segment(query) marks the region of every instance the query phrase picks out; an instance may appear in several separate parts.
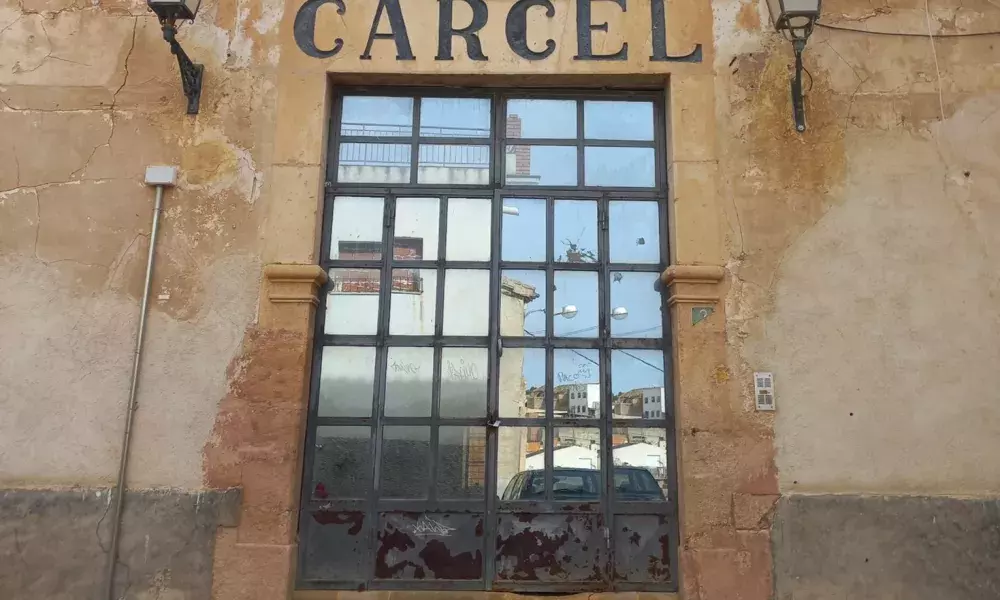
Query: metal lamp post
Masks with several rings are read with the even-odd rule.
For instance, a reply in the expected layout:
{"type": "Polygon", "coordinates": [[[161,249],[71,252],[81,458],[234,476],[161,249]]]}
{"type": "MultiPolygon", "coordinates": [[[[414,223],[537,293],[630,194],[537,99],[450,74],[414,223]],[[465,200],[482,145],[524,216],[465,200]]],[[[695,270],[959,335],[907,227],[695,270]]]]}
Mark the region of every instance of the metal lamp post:
{"type": "Polygon", "coordinates": [[[157,15],[163,32],[163,36],[170,46],[173,54],[177,57],[181,78],[184,93],[188,101],[187,114],[191,115],[198,114],[204,67],[191,61],[176,39],[177,30],[176,25],[177,20],[193,20],[197,13],[201,0],[147,0],[148,7],[157,15]]]}
{"type": "Polygon", "coordinates": [[[768,0],[768,8],[776,30],[783,33],[787,39],[792,42],[795,56],[795,72],[791,81],[791,89],[793,112],[795,127],[798,132],[803,132],[806,128],[802,87],[802,74],[803,70],[802,55],[806,42],[812,32],[814,25],[820,14],[821,0],[768,0]]]}

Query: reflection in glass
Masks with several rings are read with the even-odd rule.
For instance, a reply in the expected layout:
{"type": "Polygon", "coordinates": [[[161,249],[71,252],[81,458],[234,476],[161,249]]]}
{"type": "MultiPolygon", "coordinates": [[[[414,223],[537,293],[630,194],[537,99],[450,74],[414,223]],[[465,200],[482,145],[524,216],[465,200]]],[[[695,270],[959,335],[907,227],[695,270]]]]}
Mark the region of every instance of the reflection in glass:
{"type": "Polygon", "coordinates": [[[421,103],[419,136],[431,137],[480,138],[490,137],[491,103],[489,99],[481,98],[422,98],[421,103]]]}
{"type": "Polygon", "coordinates": [[[418,157],[418,183],[428,184],[485,185],[489,184],[490,146],[457,145],[420,145],[418,157]]]}
{"type": "Polygon", "coordinates": [[[392,270],[392,284],[389,327],[391,335],[433,335],[435,330],[436,315],[435,317],[437,281],[437,271],[432,269],[397,269],[392,270]]]}
{"type": "Polygon", "coordinates": [[[313,466],[312,497],[319,500],[330,498],[363,498],[369,493],[372,473],[370,449],[371,429],[366,426],[319,426],[317,430],[315,442],[315,457],[313,466]]]}
{"type": "Polygon", "coordinates": [[[501,256],[504,261],[533,261],[540,262],[546,260],[546,202],[541,199],[525,199],[503,198],[501,256]]]}
{"type": "Polygon", "coordinates": [[[419,417],[431,415],[433,371],[433,348],[389,347],[387,358],[385,401],[384,415],[391,417],[419,417]]]}
{"type": "Polygon", "coordinates": [[[445,417],[477,417],[486,415],[486,405],[487,389],[486,378],[488,370],[488,353],[486,348],[463,348],[447,347],[442,349],[440,404],[440,416],[445,417]]]}
{"type": "Polygon", "coordinates": [[[378,197],[356,197],[338,196],[334,199],[329,258],[348,260],[376,260],[381,258],[382,248],[383,213],[383,199],[378,197]]]}
{"type": "Polygon", "coordinates": [[[437,474],[437,489],[438,499],[472,499],[484,497],[486,476],[486,431],[480,427],[441,426],[439,430],[437,474]]]}
{"type": "Polygon", "coordinates": [[[527,139],[533,138],[562,139],[576,138],[577,134],[576,100],[521,99],[508,101],[507,108],[506,135],[508,139],[518,138],[527,139]]]}
{"type": "Polygon", "coordinates": [[[553,322],[555,337],[573,337],[594,338],[598,337],[598,276],[596,272],[565,271],[556,271],[554,275],[554,306],[555,312],[553,322]]]}
{"type": "Polygon", "coordinates": [[[492,222],[491,203],[490,199],[460,198],[449,198],[448,208],[446,260],[488,261],[491,256],[491,226],[492,222]]]}
{"type": "Polygon", "coordinates": [[[573,186],[577,184],[577,151],[575,146],[507,146],[505,156],[505,184],[515,186],[541,185],[550,186],[573,186]]]}
{"type": "Polygon", "coordinates": [[[575,499],[591,501],[599,499],[601,487],[600,482],[601,456],[600,448],[601,442],[600,429],[593,427],[560,427],[555,429],[553,445],[553,494],[555,499],[575,499]]]}
{"type": "Polygon", "coordinates": [[[545,350],[540,348],[518,348],[510,347],[504,349],[500,359],[499,404],[499,414],[501,418],[543,418],[545,414],[544,398],[545,394],[545,373],[546,361],[545,350]]]}
{"type": "Polygon", "coordinates": [[[340,134],[344,136],[364,136],[387,137],[412,135],[413,98],[361,96],[345,96],[343,101],[340,134]]]}
{"type": "Polygon", "coordinates": [[[613,431],[613,445],[612,452],[615,468],[614,492],[618,500],[633,501],[662,501],[666,495],[667,487],[667,433],[665,428],[632,428],[616,427],[613,431]]]}
{"type": "Polygon", "coordinates": [[[448,269],[445,276],[444,322],[443,335],[454,335],[483,336],[488,335],[489,317],[489,286],[490,274],[488,270],[476,270],[448,269]]]}
{"type": "Polygon", "coordinates": [[[585,137],[589,139],[612,140],[633,140],[650,141],[654,140],[653,106],[652,102],[616,101],[584,101],[584,123],[585,137]]]}
{"type": "Polygon", "coordinates": [[[506,270],[502,272],[501,286],[500,335],[505,336],[527,337],[544,336],[546,320],[545,316],[546,306],[545,283],[546,275],[544,270],[506,270]]]}
{"type": "Polygon", "coordinates": [[[438,256],[439,198],[399,198],[396,200],[393,251],[393,258],[397,260],[435,260],[438,256]]]}
{"type": "Polygon", "coordinates": [[[598,261],[597,222],[597,203],[592,201],[566,200],[555,200],[554,205],[554,259],[559,262],[582,263],[593,263],[598,261]]]}
{"type": "Polygon", "coordinates": [[[427,498],[430,452],[430,428],[423,426],[387,426],[383,428],[382,456],[380,476],[380,496],[387,498],[427,498]]]}
{"type": "Polygon", "coordinates": [[[591,349],[555,349],[553,356],[553,382],[554,416],[572,418],[598,418],[601,414],[601,392],[599,368],[599,351],[591,349]]]}
{"type": "Polygon", "coordinates": [[[545,429],[540,427],[500,427],[498,432],[497,475],[496,490],[502,500],[514,501],[519,500],[541,500],[545,498],[544,476],[538,478],[533,475],[544,473],[545,429]]]}
{"type": "Polygon", "coordinates": [[[379,301],[380,273],[379,269],[329,269],[329,289],[326,305],[326,316],[323,328],[326,334],[359,335],[370,335],[376,333],[379,301]]]}
{"type": "Polygon", "coordinates": [[[323,348],[319,390],[318,417],[370,417],[372,412],[374,384],[375,347],[330,346],[323,348]]]}
{"type": "Polygon", "coordinates": [[[613,414],[615,418],[645,418],[650,419],[665,418],[667,413],[663,351],[657,350],[636,350],[613,350],[611,354],[611,378],[613,414]]]}
{"type": "Polygon", "coordinates": [[[585,185],[590,186],[633,187],[655,187],[655,152],[653,148],[599,147],[586,147],[584,151],[585,161],[585,185]]]}
{"type": "Polygon", "coordinates": [[[410,183],[411,148],[408,144],[351,143],[342,143],[338,154],[338,181],[345,183],[410,183]]]}
{"type": "Polygon", "coordinates": [[[650,202],[610,201],[609,206],[609,215],[610,261],[614,263],[639,263],[656,264],[660,262],[659,228],[660,222],[658,202],[650,202]]]}
{"type": "Polygon", "coordinates": [[[660,276],[659,273],[625,272],[612,271],[610,284],[611,304],[624,318],[611,318],[611,337],[649,338],[663,338],[661,305],[662,295],[654,287],[660,276]]]}

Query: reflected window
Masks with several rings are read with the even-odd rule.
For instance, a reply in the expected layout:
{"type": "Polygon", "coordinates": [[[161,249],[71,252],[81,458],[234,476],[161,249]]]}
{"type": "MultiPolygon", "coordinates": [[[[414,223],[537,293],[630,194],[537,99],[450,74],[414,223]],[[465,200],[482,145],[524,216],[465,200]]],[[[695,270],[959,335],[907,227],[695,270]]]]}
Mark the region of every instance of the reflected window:
{"type": "Polygon", "coordinates": [[[536,594],[623,589],[676,590],[676,525],[673,403],[665,336],[670,330],[658,284],[668,256],[661,132],[662,99],[651,93],[491,90],[335,90],[319,264],[328,277],[319,293],[301,514],[299,520],[300,586],[315,589],[423,588],[502,589],[512,584],[536,594]]]}

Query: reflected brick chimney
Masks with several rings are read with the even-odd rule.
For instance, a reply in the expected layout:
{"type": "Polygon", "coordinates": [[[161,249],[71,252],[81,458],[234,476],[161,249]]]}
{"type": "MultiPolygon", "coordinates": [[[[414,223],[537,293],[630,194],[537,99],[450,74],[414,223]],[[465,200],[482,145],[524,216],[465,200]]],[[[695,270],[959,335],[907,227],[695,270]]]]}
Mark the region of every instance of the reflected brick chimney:
{"type": "MultiPolygon", "coordinates": [[[[530,175],[530,147],[526,146],[510,146],[510,150],[515,156],[515,166],[514,175],[530,175]]],[[[507,117],[506,126],[506,136],[508,140],[520,138],[522,134],[522,122],[519,116],[515,114],[512,114],[507,117]]]]}

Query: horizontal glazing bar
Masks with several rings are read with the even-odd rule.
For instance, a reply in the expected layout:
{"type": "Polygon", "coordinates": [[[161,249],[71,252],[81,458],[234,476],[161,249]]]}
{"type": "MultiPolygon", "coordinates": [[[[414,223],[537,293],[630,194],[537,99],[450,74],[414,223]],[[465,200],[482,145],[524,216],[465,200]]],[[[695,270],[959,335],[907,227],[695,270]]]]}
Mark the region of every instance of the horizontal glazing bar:
{"type": "MultiPolygon", "coordinates": [[[[490,139],[488,136],[476,137],[445,137],[423,136],[419,138],[418,143],[426,145],[470,145],[481,146],[490,144],[490,139]]],[[[363,136],[354,135],[350,136],[342,136],[338,139],[340,143],[370,144],[383,144],[387,143],[404,144],[410,144],[414,138],[407,136],[375,136],[377,135],[363,136]]]]}
{"type": "Polygon", "coordinates": [[[484,336],[444,336],[438,339],[431,336],[416,336],[390,335],[380,342],[378,337],[373,336],[323,335],[322,340],[322,345],[329,346],[362,345],[366,346],[379,345],[415,347],[423,347],[446,346],[460,348],[464,347],[475,348],[483,348],[488,346],[488,337],[484,336]]]}
{"type": "Polygon", "coordinates": [[[497,512],[508,514],[524,513],[535,514],[558,513],[599,513],[603,511],[603,502],[575,502],[568,500],[555,500],[553,501],[498,501],[497,506],[497,512]]]}
{"type": "Polygon", "coordinates": [[[495,188],[499,195],[510,197],[542,198],[550,196],[557,198],[580,199],[608,197],[617,200],[655,201],[664,199],[663,189],[651,188],[614,188],[588,187],[518,186],[494,188],[490,186],[457,184],[445,189],[415,184],[405,186],[386,188],[373,187],[369,184],[335,183],[329,188],[328,193],[332,195],[376,196],[391,193],[398,196],[413,196],[418,197],[440,195],[458,196],[465,198],[476,198],[485,197],[488,192],[491,197],[495,188]]]}
{"type": "MultiPolygon", "coordinates": [[[[576,146],[579,140],[572,138],[557,138],[553,139],[541,138],[504,138],[503,140],[506,146],[531,146],[535,145],[556,146],[576,146]]],[[[585,146],[618,147],[639,147],[655,149],[657,144],[653,141],[611,140],[584,139],[585,146]]]]}
{"type": "Polygon", "coordinates": [[[627,515],[646,514],[664,515],[671,516],[676,509],[674,502],[671,500],[652,502],[640,502],[617,500],[610,501],[611,512],[618,514],[627,515]]]}
{"type": "Polygon", "coordinates": [[[486,499],[472,501],[466,500],[437,500],[433,501],[421,500],[383,500],[376,501],[376,511],[381,512],[440,512],[463,513],[474,513],[485,514],[486,508],[486,499]]]}

